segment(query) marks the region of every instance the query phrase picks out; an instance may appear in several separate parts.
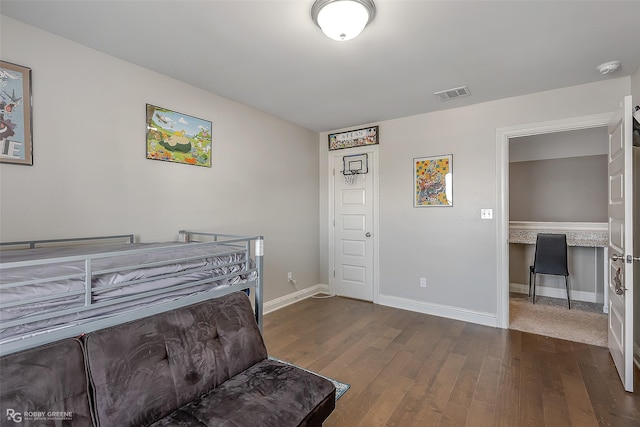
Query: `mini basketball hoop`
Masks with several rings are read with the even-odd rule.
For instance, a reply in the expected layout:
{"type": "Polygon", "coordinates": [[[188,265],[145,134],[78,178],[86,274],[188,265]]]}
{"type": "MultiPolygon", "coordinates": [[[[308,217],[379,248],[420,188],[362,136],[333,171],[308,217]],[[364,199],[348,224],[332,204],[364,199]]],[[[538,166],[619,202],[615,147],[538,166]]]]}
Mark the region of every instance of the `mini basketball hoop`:
{"type": "Polygon", "coordinates": [[[354,171],[343,171],[343,173],[345,184],[352,185],[356,182],[357,178],[356,178],[359,173],[360,172],[354,171]]]}
{"type": "Polygon", "coordinates": [[[368,173],[368,153],[361,154],[344,156],[343,157],[343,169],[342,173],[346,184],[351,185],[356,183],[357,179],[357,175],[364,174],[368,173]]]}

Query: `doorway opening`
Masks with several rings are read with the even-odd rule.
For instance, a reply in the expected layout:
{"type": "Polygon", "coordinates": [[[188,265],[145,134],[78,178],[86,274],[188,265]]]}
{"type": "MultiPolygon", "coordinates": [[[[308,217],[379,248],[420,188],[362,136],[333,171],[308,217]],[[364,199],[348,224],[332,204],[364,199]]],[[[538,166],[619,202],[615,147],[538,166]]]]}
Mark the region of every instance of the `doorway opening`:
{"type": "Polygon", "coordinates": [[[527,332],[606,347],[608,330],[605,303],[605,288],[607,272],[605,265],[607,240],[608,201],[607,172],[608,133],[606,126],[583,129],[509,138],[509,218],[510,232],[509,255],[510,328],[527,332]],[[530,271],[536,247],[535,240],[538,233],[557,233],[567,235],[569,246],[567,251],[569,273],[567,290],[563,276],[536,275],[536,304],[529,294],[530,271]]]}
{"type": "Polygon", "coordinates": [[[510,141],[515,138],[530,137],[537,135],[545,135],[555,133],[606,127],[610,119],[611,114],[600,114],[598,115],[588,116],[498,129],[497,134],[498,193],[503,203],[499,206],[496,224],[497,228],[498,245],[497,249],[498,255],[497,272],[498,282],[497,325],[505,329],[509,328],[510,316],[509,312],[510,280],[509,226],[510,216],[509,178],[510,168],[510,141]]]}

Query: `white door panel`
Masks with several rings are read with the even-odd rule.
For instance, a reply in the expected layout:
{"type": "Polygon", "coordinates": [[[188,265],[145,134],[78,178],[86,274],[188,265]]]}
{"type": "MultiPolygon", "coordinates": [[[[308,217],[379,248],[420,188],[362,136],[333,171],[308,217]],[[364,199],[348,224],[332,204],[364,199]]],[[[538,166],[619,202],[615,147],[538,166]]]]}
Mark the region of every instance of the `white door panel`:
{"type": "Polygon", "coordinates": [[[341,231],[346,232],[354,231],[359,232],[365,231],[366,227],[366,216],[361,214],[347,214],[343,213],[338,216],[341,231]]]}
{"type": "Polygon", "coordinates": [[[366,246],[365,242],[357,240],[346,240],[346,239],[342,241],[342,254],[345,256],[353,256],[361,258],[366,258],[366,249],[365,251],[366,246]]]}
{"type": "MultiPolygon", "coordinates": [[[[342,174],[344,162],[343,157],[349,153],[335,155],[333,159],[334,173],[334,271],[333,276],[334,292],[338,295],[369,301],[373,301],[373,249],[374,245],[373,230],[373,180],[371,175],[376,172],[372,168],[374,162],[368,161],[368,174],[356,175],[352,183],[346,182],[342,174]]],[[[367,156],[373,156],[372,152],[367,152],[367,156]]]]}
{"type": "Polygon", "coordinates": [[[356,189],[352,190],[342,190],[342,203],[345,208],[350,205],[361,206],[366,205],[366,194],[365,189],[356,189]]]}
{"type": "Polygon", "coordinates": [[[609,319],[608,347],[626,391],[633,391],[633,262],[633,158],[632,135],[632,103],[631,96],[626,96],[622,106],[609,125],[609,150],[608,163],[609,185],[608,193],[609,241],[609,319]]]}
{"type": "Polygon", "coordinates": [[[342,264],[342,278],[343,280],[351,282],[355,284],[362,285],[366,284],[366,271],[364,267],[354,265],[342,264]]]}

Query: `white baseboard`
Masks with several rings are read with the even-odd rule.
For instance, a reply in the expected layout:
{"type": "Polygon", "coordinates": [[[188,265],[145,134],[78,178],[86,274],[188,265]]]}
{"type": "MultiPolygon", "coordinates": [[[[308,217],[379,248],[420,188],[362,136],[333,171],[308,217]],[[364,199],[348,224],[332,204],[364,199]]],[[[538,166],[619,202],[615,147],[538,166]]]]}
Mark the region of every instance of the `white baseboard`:
{"type": "Polygon", "coordinates": [[[498,326],[495,313],[486,313],[463,309],[461,308],[412,300],[399,297],[380,294],[377,302],[382,305],[412,311],[457,320],[494,327],[498,326]]]}
{"type": "MultiPolygon", "coordinates": [[[[496,327],[497,323],[496,315],[492,313],[485,313],[468,310],[455,307],[417,301],[399,297],[386,295],[379,295],[378,304],[382,305],[426,314],[479,324],[487,326],[496,327]]],[[[264,314],[267,314],[310,297],[317,294],[330,294],[329,286],[324,284],[320,284],[297,291],[264,303],[264,314]]]]}
{"type": "Polygon", "coordinates": [[[319,293],[329,294],[329,286],[327,285],[318,284],[283,296],[266,302],[263,304],[264,314],[270,313],[279,309],[295,303],[319,293]]]}
{"type": "MultiPolygon", "coordinates": [[[[566,290],[563,288],[554,288],[542,286],[536,286],[536,296],[540,296],[564,299],[566,299],[566,290]]],[[[595,292],[579,291],[570,289],[570,298],[571,300],[595,303],[602,303],[602,300],[598,301],[598,296],[595,292]]],[[[528,294],[529,290],[529,286],[525,284],[513,283],[509,283],[510,292],[525,294],[528,294]]]]}

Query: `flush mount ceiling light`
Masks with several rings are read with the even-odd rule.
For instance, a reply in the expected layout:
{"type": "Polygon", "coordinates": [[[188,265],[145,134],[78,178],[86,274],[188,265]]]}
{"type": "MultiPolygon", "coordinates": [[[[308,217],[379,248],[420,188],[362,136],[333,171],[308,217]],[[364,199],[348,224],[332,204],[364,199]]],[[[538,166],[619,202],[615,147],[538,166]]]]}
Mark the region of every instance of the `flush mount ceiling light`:
{"type": "Polygon", "coordinates": [[[311,15],[313,20],[322,30],[329,37],[338,41],[344,41],[352,39],[359,35],[369,22],[373,20],[376,11],[374,2],[371,0],[316,0],[311,9],[311,15]]]}

